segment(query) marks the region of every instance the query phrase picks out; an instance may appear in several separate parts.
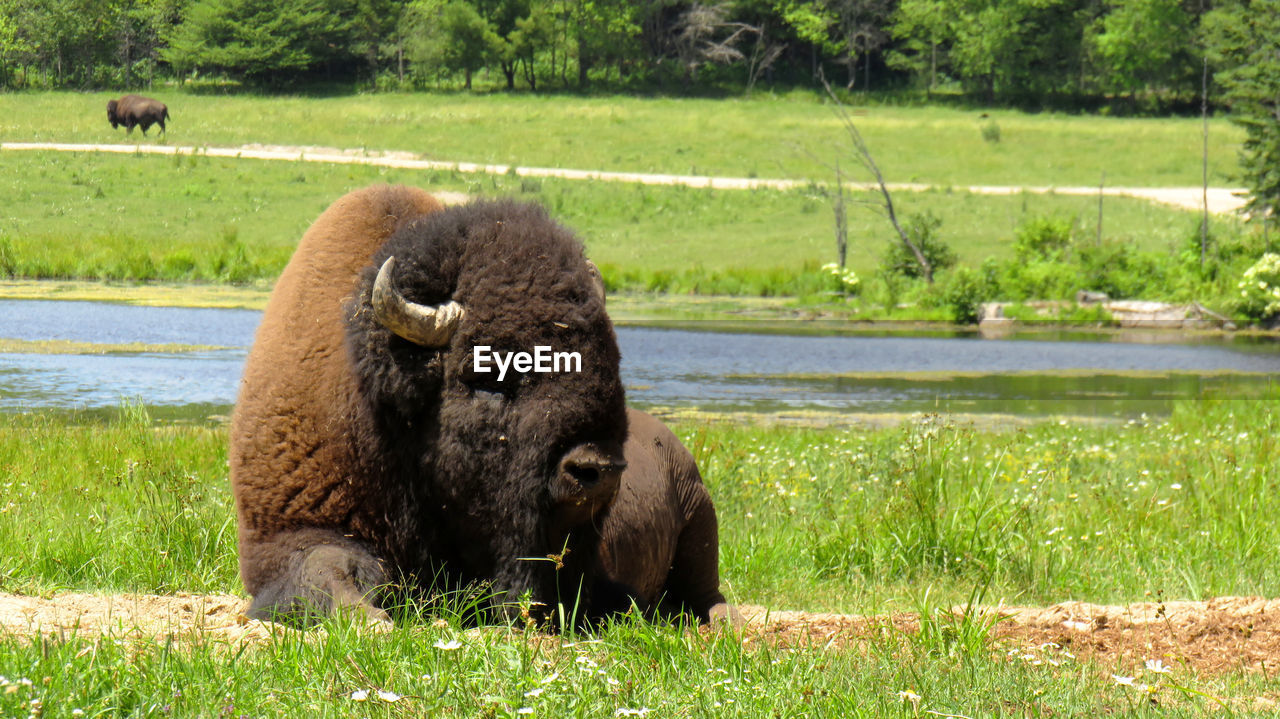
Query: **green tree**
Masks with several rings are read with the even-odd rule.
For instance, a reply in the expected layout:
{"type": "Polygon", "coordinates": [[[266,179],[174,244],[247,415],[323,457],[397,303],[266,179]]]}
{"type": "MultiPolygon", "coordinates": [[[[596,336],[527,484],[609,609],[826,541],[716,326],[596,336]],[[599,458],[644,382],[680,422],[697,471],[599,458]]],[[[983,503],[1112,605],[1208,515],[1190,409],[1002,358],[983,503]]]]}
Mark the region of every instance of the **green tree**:
{"type": "Polygon", "coordinates": [[[1099,24],[1102,31],[1093,36],[1092,43],[1103,67],[1102,82],[1107,89],[1131,94],[1155,84],[1167,81],[1175,72],[1174,61],[1191,40],[1190,17],[1183,9],[1179,0],[1116,0],[1099,24]]]}
{"type": "Polygon", "coordinates": [[[493,54],[506,81],[507,90],[514,89],[517,66],[522,48],[515,43],[528,37],[518,35],[521,21],[527,18],[531,11],[530,0],[475,0],[477,12],[489,22],[494,35],[493,46],[493,54]]]}
{"type": "Polygon", "coordinates": [[[406,7],[404,2],[397,0],[349,0],[348,13],[345,28],[349,43],[347,50],[351,56],[359,58],[371,80],[376,79],[379,69],[379,60],[387,54],[386,46],[396,46],[399,42],[396,31],[406,7]]]}
{"type": "Polygon", "coordinates": [[[116,68],[115,51],[115,36],[121,10],[119,6],[109,0],[44,0],[38,3],[24,2],[7,2],[4,13],[11,37],[3,53],[23,68],[35,68],[39,75],[38,83],[48,86],[87,87],[109,83],[116,68]]]}
{"type": "Polygon", "coordinates": [[[927,89],[931,92],[936,88],[940,65],[946,67],[946,48],[954,38],[952,4],[943,0],[901,0],[894,18],[891,31],[897,42],[893,50],[888,53],[887,61],[890,67],[909,71],[920,77],[927,77],[927,89]]]}
{"type": "Polygon", "coordinates": [[[348,22],[352,4],[350,0],[281,0],[269,4],[254,0],[195,0],[186,9],[181,22],[167,37],[168,47],[161,51],[161,57],[181,73],[196,68],[211,68],[253,81],[277,81],[290,79],[338,55],[349,51],[350,42],[348,22]]]}
{"type": "Polygon", "coordinates": [[[898,0],[777,0],[774,4],[775,9],[785,24],[791,27],[796,36],[811,45],[829,59],[846,66],[846,90],[854,87],[859,62],[861,58],[865,84],[869,83],[870,55],[880,49],[891,37],[892,19],[898,0]]]}
{"type": "Polygon", "coordinates": [[[641,4],[622,0],[568,0],[568,15],[577,54],[578,76],[578,86],[585,88],[589,83],[589,72],[599,65],[617,61],[620,69],[625,60],[638,50],[636,41],[641,31],[639,20],[642,9],[641,4]]]}
{"type": "Polygon", "coordinates": [[[444,69],[464,73],[464,85],[469,91],[472,87],[472,75],[478,70],[486,66],[495,56],[500,40],[490,23],[469,3],[456,0],[443,7],[440,16],[440,27],[444,41],[440,56],[444,69]]]}
{"type": "Polygon", "coordinates": [[[17,24],[15,20],[17,4],[14,0],[0,0],[0,87],[13,87],[16,82],[16,71],[20,64],[20,58],[30,52],[29,48],[19,45],[20,37],[17,24]]]}
{"type": "Polygon", "coordinates": [[[530,9],[529,15],[516,21],[516,29],[509,35],[506,50],[519,66],[525,81],[532,90],[538,90],[538,58],[540,54],[548,53],[551,59],[550,70],[554,77],[556,41],[557,37],[556,21],[550,5],[545,3],[535,3],[530,9]]]}
{"type": "Polygon", "coordinates": [[[159,53],[163,45],[163,36],[174,26],[181,13],[181,0],[115,0],[118,9],[115,50],[120,68],[120,83],[127,87],[143,79],[150,84],[160,57],[159,53]]]}
{"type": "Polygon", "coordinates": [[[952,66],[960,78],[973,90],[980,90],[989,96],[1036,97],[1072,89],[1078,79],[1081,62],[1084,24],[1089,18],[1080,0],[957,0],[951,5],[957,17],[952,25],[955,35],[949,55],[952,66]]]}
{"type": "Polygon", "coordinates": [[[1242,176],[1251,193],[1246,209],[1254,217],[1271,224],[1280,214],[1280,0],[1237,0],[1219,7],[1205,16],[1203,28],[1210,53],[1210,64],[1219,69],[1214,77],[1225,89],[1224,99],[1231,107],[1233,120],[1245,129],[1246,137],[1241,150],[1242,176]]]}

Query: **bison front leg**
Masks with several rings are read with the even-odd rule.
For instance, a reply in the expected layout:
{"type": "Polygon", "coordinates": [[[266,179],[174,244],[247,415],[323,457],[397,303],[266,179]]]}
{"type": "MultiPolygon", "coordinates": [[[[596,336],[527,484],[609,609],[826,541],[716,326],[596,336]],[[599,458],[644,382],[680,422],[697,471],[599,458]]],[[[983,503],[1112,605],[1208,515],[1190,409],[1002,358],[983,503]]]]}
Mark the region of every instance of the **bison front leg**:
{"type": "Polygon", "coordinates": [[[253,597],[248,613],[252,618],[311,625],[321,617],[351,609],[378,623],[390,623],[389,615],[378,605],[377,594],[390,582],[384,564],[365,546],[335,533],[322,532],[277,536],[258,547],[254,554],[268,560],[262,563],[266,571],[251,584],[253,597]]]}
{"type": "Polygon", "coordinates": [[[713,505],[704,486],[700,482],[691,491],[687,503],[689,521],[680,533],[665,587],[661,611],[672,614],[687,612],[697,617],[700,622],[727,622],[737,627],[742,621],[736,609],[729,604],[720,590],[718,540],[718,523],[713,505]]]}

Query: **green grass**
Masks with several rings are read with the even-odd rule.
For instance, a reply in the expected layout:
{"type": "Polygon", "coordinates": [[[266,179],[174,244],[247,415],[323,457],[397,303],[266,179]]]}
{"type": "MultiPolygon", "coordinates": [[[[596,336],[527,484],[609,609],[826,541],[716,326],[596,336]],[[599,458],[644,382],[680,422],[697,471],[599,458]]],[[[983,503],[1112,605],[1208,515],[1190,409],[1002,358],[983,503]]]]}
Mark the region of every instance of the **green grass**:
{"type": "MultiPolygon", "coordinates": [[[[543,202],[556,218],[578,231],[613,287],[744,294],[802,294],[824,285],[816,267],[835,258],[830,202],[817,191],[732,191],[496,177],[295,162],[76,153],[0,152],[0,192],[7,200],[0,212],[0,276],[222,282],[273,280],[306,228],[340,194],[379,181],[486,196],[512,196],[543,202]]],[[[939,233],[965,263],[975,266],[987,257],[1010,258],[1016,228],[1034,216],[1070,217],[1083,231],[1092,227],[1096,211],[1095,198],[1047,195],[986,196],[942,190],[896,195],[900,214],[932,213],[944,220],[939,233]]],[[[1192,214],[1132,199],[1108,198],[1105,213],[1106,236],[1130,243],[1137,249],[1170,253],[1180,249],[1199,221],[1192,214]]],[[[865,277],[875,270],[892,237],[892,228],[878,213],[855,205],[849,210],[850,266],[865,277]]]]}
{"type": "Polygon", "coordinates": [[[0,587],[7,591],[40,592],[68,589],[162,592],[183,590],[203,592],[228,591],[235,586],[235,522],[226,480],[226,432],[208,427],[171,425],[155,428],[145,408],[126,406],[114,418],[68,422],[65,415],[5,415],[0,433],[0,509],[6,529],[0,542],[0,587]]]}
{"type": "MultiPolygon", "coordinates": [[[[726,424],[683,424],[679,432],[697,457],[722,519],[726,587],[738,602],[802,609],[862,612],[906,607],[925,585],[944,604],[963,603],[974,585],[987,583],[989,595],[1039,604],[1069,598],[1107,603],[1131,601],[1159,588],[1168,597],[1200,598],[1229,594],[1264,594],[1280,580],[1270,547],[1280,546],[1280,527],[1260,519],[1280,510],[1270,487],[1278,477],[1271,460],[1280,450],[1280,415],[1271,399],[1181,402],[1170,419],[1097,426],[1053,422],[1024,428],[979,431],[933,416],[884,430],[812,429],[726,424]]],[[[1,505],[9,531],[0,537],[0,589],[27,592],[67,589],[231,591],[237,589],[230,501],[226,484],[224,427],[155,425],[144,408],[126,407],[111,418],[68,419],[61,415],[6,415],[0,428],[1,505]]]]}
{"type": "MultiPolygon", "coordinates": [[[[44,716],[186,716],[516,716],[526,706],[538,716],[611,716],[620,709],[649,709],[654,716],[916,716],[897,694],[908,689],[922,696],[920,709],[973,716],[1116,713],[1141,715],[1154,707],[1106,675],[1133,667],[1096,667],[1060,655],[1061,665],[1029,663],[992,643],[989,625],[951,619],[935,608],[978,601],[1032,604],[1072,599],[1114,602],[1270,593],[1280,579],[1273,552],[1280,541],[1274,458],[1280,450],[1280,416],[1272,400],[1186,403],[1167,420],[1100,426],[1055,423],[979,432],[939,418],[916,419],[890,430],[817,429],[690,423],[675,428],[696,455],[720,513],[723,582],[733,601],[781,608],[878,613],[922,610],[929,619],[920,633],[868,628],[859,644],[843,649],[777,647],[720,632],[699,635],[624,617],[589,634],[556,638],[496,628],[464,629],[466,604],[449,605],[382,635],[366,635],[337,617],[318,634],[281,633],[264,644],[245,647],[225,641],[157,642],[66,635],[36,641],[0,636],[0,715],[26,716],[37,698],[44,716]],[[359,690],[388,690],[405,698],[395,701],[351,698],[359,690]]],[[[223,426],[157,426],[142,408],[126,407],[104,420],[65,415],[4,416],[0,429],[0,497],[0,590],[25,593],[60,591],[238,592],[223,426]]],[[[1275,686],[1257,673],[1198,679],[1175,673],[1174,680],[1243,708],[1275,686]]],[[[1216,709],[1213,700],[1176,690],[1166,680],[1158,696],[1161,716],[1198,716],[1216,709]]]]}
{"type": "MultiPolygon", "coordinates": [[[[1223,714],[1210,698],[1176,691],[1165,680],[1156,705],[1093,668],[1064,657],[1056,668],[997,655],[954,653],[887,628],[871,636],[862,650],[793,649],[743,645],[730,632],[706,636],[624,621],[603,630],[589,642],[555,642],[527,634],[427,626],[368,637],[334,620],[323,635],[283,634],[263,646],[244,649],[214,642],[183,645],[69,638],[28,646],[0,639],[0,661],[14,690],[0,695],[0,710],[8,716],[28,716],[32,698],[39,698],[43,716],[146,716],[416,717],[427,716],[519,717],[901,717],[960,714],[971,717],[1116,715],[1185,717],[1223,714]],[[908,690],[919,696],[919,713],[898,695],[908,690]],[[452,640],[461,645],[450,651],[436,647],[452,640]]],[[[1256,674],[1205,679],[1174,676],[1200,693],[1228,697],[1246,712],[1255,697],[1268,695],[1275,684],[1256,674]]]]}
{"type": "MultiPolygon", "coordinates": [[[[841,123],[816,94],[800,92],[729,100],[446,93],[353,95],[321,97],[191,95],[160,86],[148,93],[167,102],[172,112],[168,144],[235,146],[251,143],[305,145],[407,151],[434,159],[619,171],[830,179],[837,151],[847,172],[857,167],[841,123]]],[[[1097,185],[1103,173],[1111,186],[1196,186],[1200,185],[1201,125],[1195,118],[1129,119],[993,110],[983,119],[979,111],[937,107],[896,107],[888,104],[852,107],[855,121],[888,181],[950,185],[1097,185]],[[981,128],[994,121],[1000,128],[1000,142],[984,141],[981,128]]],[[[104,115],[109,93],[42,92],[0,94],[0,137],[9,142],[38,141],[107,143],[126,141],[124,130],[112,131],[104,115]]],[[[1233,186],[1243,133],[1224,118],[1210,121],[1211,184],[1233,186]]]]}

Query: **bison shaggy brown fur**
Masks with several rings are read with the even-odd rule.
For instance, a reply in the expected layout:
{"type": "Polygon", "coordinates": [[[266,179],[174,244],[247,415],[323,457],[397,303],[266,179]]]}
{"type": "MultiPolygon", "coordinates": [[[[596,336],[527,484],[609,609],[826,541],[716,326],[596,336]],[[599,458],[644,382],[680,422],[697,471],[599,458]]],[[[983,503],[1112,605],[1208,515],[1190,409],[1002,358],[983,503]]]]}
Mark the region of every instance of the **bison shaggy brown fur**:
{"type": "Polygon", "coordinates": [[[718,559],[718,524],[714,506],[691,453],[661,421],[645,413],[628,409],[628,435],[623,449],[626,465],[618,493],[603,521],[599,554],[600,568],[591,612],[595,615],[625,610],[633,603],[644,611],[670,616],[687,613],[705,622],[714,619],[739,620],[735,611],[728,606],[719,588],[718,559]]]}
{"type": "Polygon", "coordinates": [[[481,201],[449,210],[418,189],[378,186],[349,194],[333,204],[307,231],[272,293],[247,364],[231,428],[231,477],[238,512],[241,577],[253,599],[250,614],[259,617],[296,616],[354,606],[374,618],[386,618],[381,587],[397,584],[411,593],[428,590],[436,582],[489,584],[508,612],[521,597],[538,613],[579,596],[589,617],[635,602],[648,609],[662,600],[706,618],[724,601],[717,588],[715,515],[688,452],[654,419],[625,409],[617,346],[598,277],[577,240],[535,205],[481,201]],[[478,344],[500,351],[531,351],[537,345],[581,353],[581,372],[486,374],[476,372],[471,359],[478,344]],[[435,321],[422,335],[404,331],[385,309],[398,303],[435,321]],[[389,273],[397,290],[391,303],[380,275],[389,273]]]}
{"type": "Polygon", "coordinates": [[[124,124],[127,134],[131,134],[134,127],[140,125],[144,136],[152,124],[158,124],[162,132],[166,132],[165,121],[170,116],[166,104],[153,99],[130,93],[117,100],[110,100],[107,105],[107,116],[113,130],[124,124]]]}

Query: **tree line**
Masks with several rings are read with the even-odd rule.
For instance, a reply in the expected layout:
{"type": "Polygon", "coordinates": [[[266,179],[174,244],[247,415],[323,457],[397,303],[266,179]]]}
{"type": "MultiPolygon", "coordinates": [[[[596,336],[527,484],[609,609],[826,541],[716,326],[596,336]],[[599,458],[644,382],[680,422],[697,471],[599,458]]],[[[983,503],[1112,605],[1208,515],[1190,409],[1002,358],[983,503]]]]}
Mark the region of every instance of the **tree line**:
{"type": "Polygon", "coordinates": [[[354,83],[365,89],[471,88],[476,74],[485,73],[486,86],[526,91],[583,89],[695,91],[831,84],[850,90],[958,91],[985,102],[1081,107],[1091,103],[1156,112],[1211,104],[1228,107],[1248,132],[1243,155],[1255,211],[1274,217],[1280,202],[1280,0],[705,0],[214,0],[0,0],[0,88],[135,88],[157,81],[238,83],[271,88],[318,81],[354,83]]]}
{"type": "MultiPolygon", "coordinates": [[[[591,86],[686,89],[722,84],[750,88],[761,82],[815,85],[820,74],[850,90],[957,89],[989,100],[1036,101],[1089,98],[1189,101],[1200,95],[1203,58],[1219,50],[1221,18],[1270,3],[1239,0],[725,0],[275,0],[0,0],[0,87],[83,88],[139,86],[163,78],[217,77],[267,86],[326,79],[375,86],[426,87],[470,84],[477,73],[487,72],[507,89],[579,89],[591,86]]],[[[1225,68],[1215,61],[1212,75],[1225,68]]]]}

